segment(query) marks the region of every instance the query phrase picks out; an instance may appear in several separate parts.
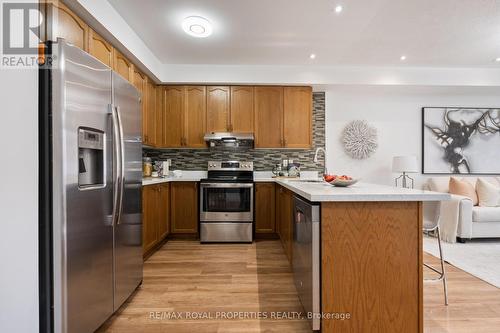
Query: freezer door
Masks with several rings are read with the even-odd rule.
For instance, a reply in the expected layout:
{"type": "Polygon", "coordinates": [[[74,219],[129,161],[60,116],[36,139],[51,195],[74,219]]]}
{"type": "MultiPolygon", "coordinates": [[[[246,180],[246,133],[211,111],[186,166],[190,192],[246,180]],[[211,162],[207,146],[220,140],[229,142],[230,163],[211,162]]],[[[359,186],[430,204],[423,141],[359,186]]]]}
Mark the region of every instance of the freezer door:
{"type": "Polygon", "coordinates": [[[113,189],[111,176],[112,162],[112,149],[109,127],[108,109],[112,98],[110,69],[78,48],[68,45],[60,40],[53,48],[56,61],[51,71],[52,79],[52,124],[53,166],[52,170],[53,192],[53,218],[54,320],[55,332],[87,333],[96,330],[113,312],[113,279],[112,262],[113,228],[111,222],[113,189]]]}
{"type": "Polygon", "coordinates": [[[120,203],[121,207],[119,217],[114,226],[114,262],[115,286],[114,309],[117,310],[142,281],[143,272],[142,241],[142,201],[141,197],[142,185],[142,130],[141,97],[137,89],[117,74],[113,72],[113,103],[118,114],[122,139],[122,145],[121,149],[123,165],[123,183],[120,203]]]}

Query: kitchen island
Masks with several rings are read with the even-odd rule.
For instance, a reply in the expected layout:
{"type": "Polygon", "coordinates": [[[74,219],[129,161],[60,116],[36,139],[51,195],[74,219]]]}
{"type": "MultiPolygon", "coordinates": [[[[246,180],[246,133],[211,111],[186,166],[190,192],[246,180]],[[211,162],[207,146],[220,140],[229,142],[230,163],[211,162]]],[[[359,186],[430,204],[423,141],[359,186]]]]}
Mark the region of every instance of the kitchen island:
{"type": "Polygon", "coordinates": [[[403,189],[379,185],[360,183],[348,188],[335,187],[323,182],[303,182],[295,180],[275,180],[276,183],[299,196],[313,202],[319,202],[321,211],[320,236],[321,248],[321,332],[395,332],[423,332],[423,287],[422,210],[423,202],[449,200],[449,195],[427,191],[403,189]]]}

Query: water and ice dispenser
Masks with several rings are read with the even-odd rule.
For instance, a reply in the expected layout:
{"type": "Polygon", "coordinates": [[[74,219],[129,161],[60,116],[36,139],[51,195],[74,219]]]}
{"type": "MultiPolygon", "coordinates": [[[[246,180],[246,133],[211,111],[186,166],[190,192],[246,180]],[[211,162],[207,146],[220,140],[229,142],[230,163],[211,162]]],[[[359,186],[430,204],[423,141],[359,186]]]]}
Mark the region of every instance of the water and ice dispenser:
{"type": "Polygon", "coordinates": [[[103,132],[96,129],[84,128],[78,128],[78,184],[80,188],[102,187],[105,183],[104,143],[105,136],[103,132]]]}

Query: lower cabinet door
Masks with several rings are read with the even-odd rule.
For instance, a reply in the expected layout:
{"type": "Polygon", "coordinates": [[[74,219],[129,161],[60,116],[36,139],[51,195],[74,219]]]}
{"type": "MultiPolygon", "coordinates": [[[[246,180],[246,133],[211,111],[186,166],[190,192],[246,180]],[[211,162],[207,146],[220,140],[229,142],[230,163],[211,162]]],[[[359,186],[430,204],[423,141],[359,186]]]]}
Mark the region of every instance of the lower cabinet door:
{"type": "Polygon", "coordinates": [[[255,188],[255,228],[257,234],[274,233],[276,232],[275,223],[276,214],[275,213],[275,183],[256,183],[255,188]]]}
{"type": "Polygon", "coordinates": [[[170,184],[171,188],[170,194],[171,196],[171,232],[175,234],[194,234],[198,233],[198,187],[196,182],[174,182],[170,184]]]}
{"type": "Polygon", "coordinates": [[[158,208],[158,240],[160,241],[167,237],[169,233],[170,225],[169,221],[170,219],[170,183],[164,183],[159,185],[158,208]]]}
{"type": "Polygon", "coordinates": [[[159,185],[149,185],[147,186],[143,186],[142,196],[143,218],[143,253],[145,253],[155,246],[158,240],[158,230],[157,225],[158,217],[157,202],[158,204],[159,185]]]}
{"type": "Polygon", "coordinates": [[[293,214],[292,210],[293,200],[293,196],[291,192],[283,187],[279,186],[276,193],[277,203],[276,221],[279,227],[279,235],[285,252],[288,259],[291,264],[292,261],[293,222],[293,214]]]}

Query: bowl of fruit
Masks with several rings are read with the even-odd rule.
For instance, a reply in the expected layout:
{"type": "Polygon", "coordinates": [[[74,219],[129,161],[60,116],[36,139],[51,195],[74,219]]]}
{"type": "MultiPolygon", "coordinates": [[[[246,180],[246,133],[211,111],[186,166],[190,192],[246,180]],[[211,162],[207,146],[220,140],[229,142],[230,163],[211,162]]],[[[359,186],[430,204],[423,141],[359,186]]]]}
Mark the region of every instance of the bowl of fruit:
{"type": "Polygon", "coordinates": [[[325,181],[334,186],[343,187],[347,187],[352,185],[358,182],[358,179],[354,179],[350,176],[344,175],[338,176],[340,175],[333,175],[327,174],[323,176],[323,177],[325,181]]]}

